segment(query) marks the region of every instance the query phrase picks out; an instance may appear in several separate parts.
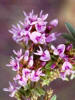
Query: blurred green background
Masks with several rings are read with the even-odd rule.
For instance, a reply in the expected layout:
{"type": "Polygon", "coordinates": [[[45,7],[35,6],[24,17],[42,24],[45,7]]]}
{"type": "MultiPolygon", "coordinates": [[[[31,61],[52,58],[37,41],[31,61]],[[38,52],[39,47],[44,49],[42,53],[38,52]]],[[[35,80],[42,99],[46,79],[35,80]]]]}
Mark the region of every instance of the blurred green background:
{"type": "MultiPolygon", "coordinates": [[[[33,9],[35,13],[39,13],[41,11],[39,10],[44,10],[44,13],[48,13],[49,14],[48,21],[53,20],[51,19],[58,18],[59,20],[59,26],[54,30],[58,32],[62,32],[62,33],[67,31],[65,27],[64,22],[70,22],[75,28],[75,0],[0,0],[0,100],[15,100],[14,98],[10,98],[8,95],[8,93],[2,91],[2,90],[4,87],[8,87],[8,83],[9,79],[11,81],[15,73],[9,68],[8,68],[4,65],[7,64],[9,60],[9,58],[12,54],[12,50],[14,49],[18,49],[19,47],[12,39],[11,35],[9,34],[8,29],[11,28],[11,24],[15,24],[24,17],[22,12],[24,9],[27,13],[29,12],[33,9]]],[[[51,84],[51,86],[54,90],[54,91],[57,95],[57,100],[75,100],[75,80],[68,82],[63,82],[63,81],[59,79],[55,81],[51,84]]],[[[63,43],[64,41],[61,36],[59,40],[59,38],[57,39],[56,44],[63,43]]]]}

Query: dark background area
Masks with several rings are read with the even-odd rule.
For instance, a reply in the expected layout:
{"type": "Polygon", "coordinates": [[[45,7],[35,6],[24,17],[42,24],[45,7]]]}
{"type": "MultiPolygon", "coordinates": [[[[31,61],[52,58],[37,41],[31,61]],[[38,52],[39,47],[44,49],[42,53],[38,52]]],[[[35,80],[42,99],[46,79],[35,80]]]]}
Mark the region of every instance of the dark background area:
{"type": "MultiPolygon", "coordinates": [[[[7,92],[3,92],[2,90],[4,87],[8,87],[8,81],[11,81],[15,73],[9,68],[8,68],[4,65],[7,64],[11,55],[12,55],[12,50],[15,49],[17,50],[19,47],[12,39],[11,35],[9,34],[8,29],[10,29],[12,24],[15,24],[20,20],[24,18],[23,11],[29,12],[33,9],[35,13],[39,13],[42,10],[44,10],[44,13],[48,13],[49,14],[48,21],[53,20],[51,19],[58,18],[59,20],[59,24],[55,31],[60,32],[62,33],[67,31],[65,27],[64,22],[68,22],[72,23],[73,26],[75,26],[75,1],[73,0],[0,0],[0,100],[14,100],[16,99],[12,98],[9,97],[7,92]]],[[[68,82],[64,82],[58,79],[59,80],[54,81],[51,85],[51,86],[54,90],[57,95],[57,100],[75,100],[75,80],[68,82]]],[[[59,37],[56,42],[56,44],[63,43],[64,41],[60,36],[60,40],[59,37]]]]}

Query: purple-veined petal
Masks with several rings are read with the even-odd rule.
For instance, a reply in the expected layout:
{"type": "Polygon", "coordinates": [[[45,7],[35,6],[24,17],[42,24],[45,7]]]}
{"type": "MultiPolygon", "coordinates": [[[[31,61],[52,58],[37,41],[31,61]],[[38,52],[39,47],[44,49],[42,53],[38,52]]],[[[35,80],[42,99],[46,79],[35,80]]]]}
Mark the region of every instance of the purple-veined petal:
{"type": "Polygon", "coordinates": [[[50,34],[46,39],[46,43],[47,41],[48,43],[53,41],[57,39],[56,38],[55,33],[50,34]]]}
{"type": "Polygon", "coordinates": [[[40,58],[41,61],[49,61],[50,59],[50,54],[48,50],[45,50],[43,54],[40,58]]]}

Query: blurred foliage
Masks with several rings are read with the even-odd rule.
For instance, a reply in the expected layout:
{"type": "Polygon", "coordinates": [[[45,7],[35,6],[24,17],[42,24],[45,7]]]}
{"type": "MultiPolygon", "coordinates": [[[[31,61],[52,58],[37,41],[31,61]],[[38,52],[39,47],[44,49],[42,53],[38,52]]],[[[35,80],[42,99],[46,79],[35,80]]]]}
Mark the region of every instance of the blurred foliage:
{"type": "Polygon", "coordinates": [[[52,100],[56,100],[56,95],[55,95],[50,99],[52,100]]]}
{"type": "Polygon", "coordinates": [[[70,34],[66,33],[68,34],[65,33],[62,35],[66,40],[71,42],[75,48],[75,28],[73,28],[73,26],[69,23],[65,23],[66,27],[70,34]]]}

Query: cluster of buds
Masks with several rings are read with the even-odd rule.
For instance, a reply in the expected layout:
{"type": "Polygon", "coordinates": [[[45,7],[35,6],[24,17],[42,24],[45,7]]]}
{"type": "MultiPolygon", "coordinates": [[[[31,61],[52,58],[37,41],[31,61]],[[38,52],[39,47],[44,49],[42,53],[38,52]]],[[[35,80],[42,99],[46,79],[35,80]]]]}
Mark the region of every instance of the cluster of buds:
{"type": "MultiPolygon", "coordinates": [[[[5,88],[2,90],[10,92],[10,96],[13,97],[15,97],[18,92],[24,96],[26,96],[25,92],[23,93],[23,91],[28,90],[24,88],[28,86],[26,85],[30,85],[30,90],[28,91],[35,91],[32,89],[36,89],[38,85],[34,85],[35,83],[39,83],[40,86],[41,82],[43,84],[43,78],[45,79],[48,78],[53,81],[53,80],[57,78],[62,78],[60,79],[66,80],[67,76],[69,76],[74,75],[75,71],[74,72],[75,60],[75,52],[73,48],[72,50],[72,45],[70,44],[68,45],[64,44],[60,44],[56,47],[50,43],[55,40],[56,40],[57,36],[59,36],[59,32],[58,34],[57,32],[51,33],[52,29],[54,29],[58,24],[58,20],[56,19],[52,20],[49,24],[46,20],[48,16],[48,14],[43,15],[43,14],[42,10],[39,15],[35,15],[33,11],[28,14],[30,15],[28,15],[24,12],[25,17],[24,22],[20,21],[19,22],[17,25],[17,27],[13,25],[12,24],[12,28],[8,31],[13,35],[13,40],[19,44],[23,44],[24,48],[17,51],[13,50],[14,56],[15,57],[11,57],[9,64],[5,65],[12,68],[12,70],[16,72],[16,76],[13,79],[14,83],[9,82],[10,87],[9,88],[5,88]],[[22,93],[21,91],[22,89],[22,93]],[[53,79],[50,79],[51,78],[53,79]]],[[[30,98],[25,100],[32,100],[31,98],[33,94],[30,92],[31,94],[28,96],[26,97],[30,98]]],[[[39,92],[37,98],[43,93],[40,93],[39,95],[39,92]]],[[[35,96],[36,98],[36,94],[34,94],[35,96]]],[[[43,85],[42,86],[41,88],[43,88],[43,85]]],[[[21,100],[23,100],[22,99],[18,99],[21,100]]],[[[20,97],[22,98],[22,96],[20,97]]]]}

